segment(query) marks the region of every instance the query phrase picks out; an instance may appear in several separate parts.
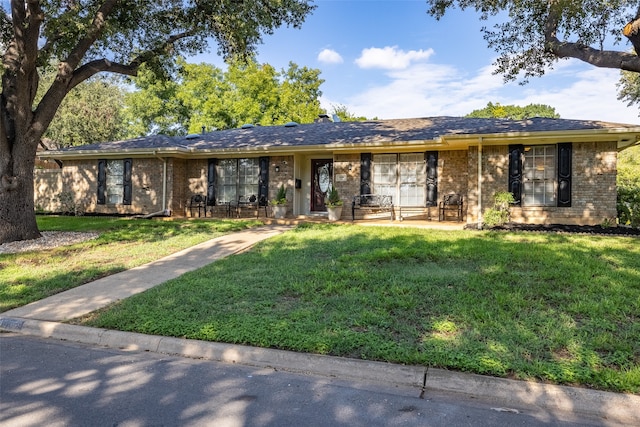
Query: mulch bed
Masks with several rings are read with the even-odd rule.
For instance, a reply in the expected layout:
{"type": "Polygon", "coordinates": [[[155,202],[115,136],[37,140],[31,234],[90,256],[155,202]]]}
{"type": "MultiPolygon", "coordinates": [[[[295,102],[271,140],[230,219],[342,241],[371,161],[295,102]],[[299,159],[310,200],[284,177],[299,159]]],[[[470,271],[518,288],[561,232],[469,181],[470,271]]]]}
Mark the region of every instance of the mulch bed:
{"type": "MultiPolygon", "coordinates": [[[[569,233],[599,235],[610,235],[627,236],[640,237],[640,228],[634,228],[623,226],[619,226],[605,227],[598,225],[593,226],[579,225],[549,224],[527,224],[509,223],[502,226],[491,228],[491,230],[514,231],[543,232],[569,233]]],[[[466,226],[471,230],[475,227],[466,226]]]]}

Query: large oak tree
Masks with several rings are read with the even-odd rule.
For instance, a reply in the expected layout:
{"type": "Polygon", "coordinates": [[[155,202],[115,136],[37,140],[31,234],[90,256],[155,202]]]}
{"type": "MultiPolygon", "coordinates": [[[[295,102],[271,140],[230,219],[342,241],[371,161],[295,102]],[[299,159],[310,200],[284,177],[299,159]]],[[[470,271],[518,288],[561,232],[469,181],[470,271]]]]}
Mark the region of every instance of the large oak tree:
{"type": "Polygon", "coordinates": [[[10,0],[10,10],[0,10],[0,44],[2,48],[2,92],[0,96],[0,243],[40,237],[34,211],[33,188],[33,170],[37,146],[66,95],[78,84],[101,72],[134,76],[142,63],[159,72],[170,67],[177,55],[189,56],[206,50],[210,42],[216,41],[219,54],[225,57],[252,55],[264,35],[283,25],[300,26],[314,6],[307,0],[10,0]],[[38,69],[52,63],[58,64],[55,78],[40,101],[34,104],[40,83],[38,69]]]}
{"type": "Polygon", "coordinates": [[[530,77],[540,76],[560,58],[575,58],[595,66],[640,72],[640,59],[635,52],[640,52],[640,5],[638,1],[603,0],[427,0],[429,7],[428,13],[439,19],[451,8],[475,9],[483,20],[498,21],[494,26],[483,27],[484,37],[490,47],[499,54],[496,64],[496,72],[503,74],[506,80],[513,80],[523,76],[525,81],[530,77]],[[631,45],[621,50],[605,50],[604,45],[622,42],[624,39],[631,45]]]}

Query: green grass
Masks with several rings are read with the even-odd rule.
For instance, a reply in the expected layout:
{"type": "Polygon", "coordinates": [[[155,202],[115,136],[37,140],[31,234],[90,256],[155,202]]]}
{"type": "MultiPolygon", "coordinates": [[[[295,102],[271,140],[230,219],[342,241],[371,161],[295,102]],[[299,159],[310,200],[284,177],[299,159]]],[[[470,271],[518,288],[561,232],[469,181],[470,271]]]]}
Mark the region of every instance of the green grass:
{"type": "Polygon", "coordinates": [[[255,221],[163,220],[135,220],[122,218],[41,216],[37,218],[40,231],[95,231],[101,233],[98,238],[90,241],[43,251],[35,251],[13,254],[0,254],[0,312],[32,302],[105,276],[138,266],[218,236],[259,224],[255,221]]]}
{"type": "Polygon", "coordinates": [[[309,225],[262,242],[248,252],[224,259],[126,300],[85,320],[86,325],[152,334],[233,343],[408,364],[426,365],[496,376],[582,386],[621,392],[640,393],[640,242],[635,238],[523,233],[425,230],[421,229],[327,225],[309,225]]]}

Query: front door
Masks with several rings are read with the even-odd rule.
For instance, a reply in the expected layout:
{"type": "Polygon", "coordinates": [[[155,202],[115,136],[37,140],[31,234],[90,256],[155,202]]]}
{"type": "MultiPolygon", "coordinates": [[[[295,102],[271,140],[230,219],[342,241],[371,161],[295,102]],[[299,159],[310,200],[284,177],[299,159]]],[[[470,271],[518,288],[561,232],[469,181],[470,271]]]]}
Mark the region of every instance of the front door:
{"type": "Polygon", "coordinates": [[[312,159],[312,176],[311,180],[312,184],[311,211],[314,212],[326,212],[325,199],[329,190],[331,189],[333,173],[333,159],[312,159]]]}

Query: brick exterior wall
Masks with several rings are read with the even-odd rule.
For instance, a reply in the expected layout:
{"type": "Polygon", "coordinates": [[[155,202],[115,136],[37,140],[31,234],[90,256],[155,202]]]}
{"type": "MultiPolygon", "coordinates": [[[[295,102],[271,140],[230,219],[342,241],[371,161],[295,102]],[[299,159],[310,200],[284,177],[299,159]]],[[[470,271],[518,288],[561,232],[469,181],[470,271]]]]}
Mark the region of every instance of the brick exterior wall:
{"type": "MultiPolygon", "coordinates": [[[[163,170],[164,160],[155,158],[134,159],[132,166],[132,205],[96,205],[98,160],[65,161],[62,169],[36,169],[34,183],[36,209],[40,211],[60,212],[59,195],[70,192],[80,212],[103,214],[148,214],[163,210],[163,170]]],[[[513,221],[532,223],[598,224],[616,217],[616,168],[617,156],[616,141],[607,143],[573,143],[572,148],[572,206],[564,208],[552,207],[514,207],[511,211],[513,221]]],[[[478,146],[467,150],[440,151],[438,155],[438,202],[448,193],[459,193],[465,197],[465,215],[468,223],[478,223],[478,146]]],[[[167,176],[166,191],[166,204],[175,216],[186,216],[186,203],[193,194],[207,194],[208,178],[208,159],[166,159],[167,176]]],[[[498,146],[483,146],[482,151],[482,212],[492,206],[494,192],[508,190],[508,146],[498,146]]],[[[360,153],[334,154],[334,183],[345,206],[350,207],[354,196],[360,193],[360,153]]],[[[294,202],[294,183],[294,156],[271,156],[269,163],[269,200],[274,199],[281,184],[287,188],[288,211],[291,216],[294,202]]]]}
{"type": "MultiPolygon", "coordinates": [[[[511,212],[512,221],[536,224],[568,224],[599,225],[606,219],[613,219],[617,218],[616,199],[616,173],[617,155],[616,142],[600,143],[572,143],[572,184],[571,207],[512,207],[511,212]]],[[[493,195],[498,191],[506,191],[508,187],[508,146],[490,146],[482,148],[482,212],[493,206],[493,195]]],[[[477,209],[477,198],[478,192],[477,177],[478,147],[471,147],[469,151],[469,161],[468,198],[469,202],[467,222],[474,223],[478,222],[477,209]]]]}
{"type": "Polygon", "coordinates": [[[465,217],[468,206],[467,195],[469,186],[468,179],[469,174],[468,167],[468,152],[465,150],[457,150],[453,151],[440,151],[438,154],[438,204],[442,201],[444,196],[448,194],[462,194],[464,203],[463,217],[465,217]]]}
{"type": "Polygon", "coordinates": [[[98,160],[76,161],[70,160],[64,162],[62,169],[35,169],[34,176],[35,204],[38,210],[49,212],[61,212],[61,205],[58,200],[61,195],[65,193],[71,194],[79,212],[99,214],[122,214],[127,215],[152,213],[162,210],[162,161],[158,159],[133,159],[132,168],[132,205],[112,204],[97,205],[97,186],[98,160]]]}
{"type": "MultiPolygon", "coordinates": [[[[344,205],[350,208],[353,200],[353,197],[359,195],[360,189],[360,154],[354,153],[356,154],[339,154],[334,156],[334,161],[333,166],[334,172],[334,184],[344,205]],[[347,177],[345,181],[335,179],[335,178],[339,176],[347,177]]],[[[347,208],[343,208],[343,214],[344,216],[347,208]]]]}

